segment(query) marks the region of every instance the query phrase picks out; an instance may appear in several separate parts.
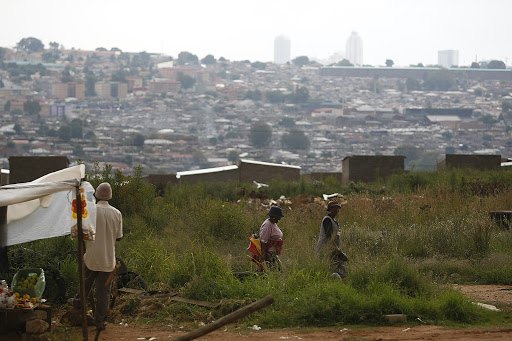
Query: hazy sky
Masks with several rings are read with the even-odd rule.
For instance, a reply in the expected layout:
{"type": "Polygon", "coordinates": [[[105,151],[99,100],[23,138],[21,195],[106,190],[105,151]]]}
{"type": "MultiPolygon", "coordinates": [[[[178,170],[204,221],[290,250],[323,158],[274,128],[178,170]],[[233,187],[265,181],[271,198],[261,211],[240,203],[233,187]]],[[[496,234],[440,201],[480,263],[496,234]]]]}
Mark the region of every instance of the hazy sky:
{"type": "Polygon", "coordinates": [[[0,46],[13,48],[23,37],[39,38],[47,47],[50,42],[58,42],[67,48],[88,49],[117,47],[126,52],[151,52],[164,53],[175,57],[182,51],[188,51],[202,58],[208,54],[232,60],[273,61],[273,39],[282,34],[290,37],[292,58],[303,55],[324,59],[336,52],[345,50],[346,41],[352,31],[357,31],[363,41],[363,63],[373,65],[384,65],[386,59],[392,59],[397,67],[420,63],[437,64],[437,51],[448,49],[459,50],[459,65],[469,65],[472,61],[496,59],[512,65],[512,46],[510,36],[512,32],[512,0],[432,0],[428,1],[410,0],[260,0],[254,1],[232,0],[95,0],[81,1],[59,0],[2,0],[0,4],[0,46]]]}

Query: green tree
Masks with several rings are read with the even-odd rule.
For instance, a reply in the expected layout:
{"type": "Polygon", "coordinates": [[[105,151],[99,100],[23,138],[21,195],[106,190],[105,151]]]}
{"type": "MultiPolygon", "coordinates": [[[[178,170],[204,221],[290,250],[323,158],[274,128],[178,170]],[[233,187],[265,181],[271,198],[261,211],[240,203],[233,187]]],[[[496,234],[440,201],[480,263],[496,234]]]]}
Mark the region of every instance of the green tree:
{"type": "Polygon", "coordinates": [[[109,50],[112,52],[122,52],[122,50],[116,47],[113,47],[109,50]]]}
{"type": "Polygon", "coordinates": [[[303,131],[295,128],[289,131],[289,133],[285,133],[281,138],[281,142],[284,148],[290,150],[304,149],[305,150],[309,149],[310,145],[310,141],[303,131]]]}
{"type": "Polygon", "coordinates": [[[346,59],[342,59],[341,61],[336,64],[336,66],[354,66],[350,61],[346,59]]]}
{"type": "Polygon", "coordinates": [[[66,141],[70,141],[71,137],[71,127],[68,125],[64,125],[60,127],[58,131],[58,136],[61,140],[66,141]]]}
{"type": "Polygon", "coordinates": [[[9,112],[10,112],[11,106],[11,102],[9,99],[4,105],[4,111],[9,112]]]}
{"type": "Polygon", "coordinates": [[[425,81],[424,80],[423,86],[426,90],[435,91],[447,91],[455,87],[455,83],[454,76],[446,70],[439,70],[428,74],[425,81]]]}
{"type": "Polygon", "coordinates": [[[309,65],[310,61],[308,57],[306,56],[301,56],[294,58],[292,61],[293,64],[299,67],[301,67],[305,65],[309,65]]]}
{"type": "Polygon", "coordinates": [[[24,38],[20,40],[17,44],[16,49],[21,52],[26,52],[30,53],[35,52],[40,52],[44,51],[44,44],[39,39],[32,37],[27,37],[29,38],[24,38]]]}
{"type": "Polygon", "coordinates": [[[470,68],[479,69],[480,67],[480,65],[476,62],[472,62],[470,68]]]}
{"type": "Polygon", "coordinates": [[[255,101],[259,101],[262,99],[262,95],[261,91],[257,90],[249,90],[245,93],[244,98],[245,99],[250,99],[255,101]]]}
{"type": "Polygon", "coordinates": [[[309,91],[306,87],[302,86],[304,87],[298,87],[294,93],[291,98],[293,103],[304,103],[308,102],[310,95],[309,96],[309,91]]]}
{"type": "Polygon", "coordinates": [[[281,119],[278,124],[283,127],[287,128],[291,128],[295,126],[295,122],[293,118],[286,116],[282,118],[281,119]]]}
{"type": "Polygon", "coordinates": [[[0,62],[3,61],[4,58],[7,52],[7,49],[2,47],[0,47],[0,62]]]}
{"type": "Polygon", "coordinates": [[[74,81],[70,71],[70,65],[66,66],[62,72],[61,77],[61,81],[65,83],[74,81]]]}
{"type": "Polygon", "coordinates": [[[133,138],[133,145],[138,147],[140,148],[144,146],[145,138],[142,134],[135,134],[133,138]]]}
{"type": "Polygon", "coordinates": [[[81,120],[77,118],[76,118],[72,120],[69,125],[71,129],[71,137],[74,138],[79,138],[79,139],[83,137],[83,129],[84,121],[81,120]]]}
{"type": "Polygon", "coordinates": [[[386,67],[392,67],[394,65],[394,61],[390,59],[386,59],[385,63],[386,67]]]}
{"type": "Polygon", "coordinates": [[[411,91],[420,90],[422,86],[420,81],[414,78],[407,78],[405,83],[407,91],[411,91]]]}
{"type": "Polygon", "coordinates": [[[211,65],[216,64],[217,61],[213,55],[210,54],[206,56],[201,60],[201,63],[207,65],[211,65]]]}
{"type": "Polygon", "coordinates": [[[196,81],[193,77],[187,75],[181,72],[179,72],[177,76],[177,80],[180,82],[181,86],[183,89],[187,89],[191,88],[195,85],[196,81]]]}
{"type": "Polygon", "coordinates": [[[37,115],[41,111],[41,107],[38,100],[29,100],[25,102],[24,101],[23,108],[24,112],[29,115],[37,115]]]}
{"type": "Polygon", "coordinates": [[[99,47],[94,50],[99,51],[103,52],[108,51],[106,48],[103,47],[99,47]]]}
{"type": "Polygon", "coordinates": [[[284,103],[286,99],[286,95],[282,92],[277,90],[272,90],[274,91],[267,91],[265,94],[266,99],[268,102],[276,104],[277,103],[284,103]]]}
{"type": "Polygon", "coordinates": [[[4,88],[5,85],[4,84],[2,79],[0,79],[0,88],[4,88]]]}
{"type": "Polygon", "coordinates": [[[236,150],[230,150],[227,155],[228,162],[229,161],[233,163],[236,163],[238,160],[239,156],[239,152],[236,150]]]}
{"type": "Polygon", "coordinates": [[[22,129],[21,125],[17,123],[16,122],[13,128],[16,132],[17,134],[21,133],[22,129]]]}
{"type": "Polygon", "coordinates": [[[504,62],[499,60],[491,60],[487,65],[487,69],[506,69],[506,66],[504,62]]]}
{"type": "Polygon", "coordinates": [[[50,42],[49,45],[52,50],[58,50],[60,45],[59,43],[55,42],[50,42]]]}
{"type": "Polygon", "coordinates": [[[266,146],[270,144],[272,136],[272,128],[267,124],[261,121],[259,121],[252,124],[250,129],[249,136],[250,143],[257,148],[261,148],[266,146]]]}
{"type": "Polygon", "coordinates": [[[264,70],[266,68],[267,64],[259,61],[257,61],[252,63],[251,62],[251,67],[252,67],[259,70],[264,70]]]}
{"type": "Polygon", "coordinates": [[[96,95],[95,90],[95,86],[96,78],[93,73],[89,73],[86,75],[85,84],[85,95],[89,97],[95,96],[96,95]]]}
{"type": "Polygon", "coordinates": [[[189,52],[185,51],[179,53],[177,61],[176,60],[177,65],[181,65],[190,64],[197,65],[198,63],[198,57],[195,55],[189,52]]]}

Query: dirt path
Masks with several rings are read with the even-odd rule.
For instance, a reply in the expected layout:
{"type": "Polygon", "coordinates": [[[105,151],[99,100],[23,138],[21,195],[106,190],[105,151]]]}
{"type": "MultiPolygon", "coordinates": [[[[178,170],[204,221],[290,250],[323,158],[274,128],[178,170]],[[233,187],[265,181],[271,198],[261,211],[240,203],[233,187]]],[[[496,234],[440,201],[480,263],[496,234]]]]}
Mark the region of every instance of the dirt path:
{"type": "MultiPolygon", "coordinates": [[[[358,326],[343,328],[299,329],[301,328],[272,330],[254,330],[250,328],[238,328],[231,326],[224,327],[216,331],[195,340],[228,341],[240,340],[249,341],[284,340],[349,340],[353,341],[360,340],[433,340],[437,341],[444,340],[512,340],[512,324],[508,326],[490,327],[485,329],[479,328],[450,329],[439,326],[422,325],[409,327],[405,326],[379,327],[374,328],[358,326]]],[[[126,326],[118,324],[109,324],[106,331],[101,334],[99,340],[119,341],[140,340],[172,340],[188,332],[163,326],[158,327],[152,326],[126,326]]],[[[469,297],[472,301],[495,306],[502,310],[512,312],[512,286],[480,285],[469,286],[453,285],[455,289],[460,290],[469,297]]],[[[89,340],[94,340],[95,328],[89,327],[89,340]]],[[[81,328],[76,328],[75,332],[81,335],[81,328]]]]}

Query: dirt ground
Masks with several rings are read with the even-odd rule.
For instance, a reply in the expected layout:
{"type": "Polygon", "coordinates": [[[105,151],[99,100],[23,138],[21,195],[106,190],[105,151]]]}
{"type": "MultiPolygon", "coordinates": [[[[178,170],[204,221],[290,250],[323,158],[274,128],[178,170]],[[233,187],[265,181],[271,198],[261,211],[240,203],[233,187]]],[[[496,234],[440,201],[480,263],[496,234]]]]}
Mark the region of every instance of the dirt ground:
{"type": "MultiPolygon", "coordinates": [[[[377,327],[367,327],[357,326],[344,328],[340,327],[309,329],[296,328],[292,329],[266,330],[255,330],[247,327],[239,328],[228,325],[195,339],[197,340],[226,341],[242,340],[247,341],[286,340],[349,340],[353,341],[360,340],[482,340],[512,340],[512,325],[499,327],[454,329],[439,326],[425,325],[409,326],[405,324],[401,326],[377,327]]],[[[116,324],[109,324],[106,331],[100,333],[99,340],[119,341],[123,340],[171,340],[186,335],[189,331],[168,327],[135,326],[116,324]]],[[[476,285],[472,286],[454,285],[455,289],[460,290],[469,297],[471,301],[494,306],[498,309],[512,313],[512,286],[476,285]]],[[[89,340],[94,340],[96,330],[91,326],[88,330],[89,340]]],[[[81,327],[74,330],[81,335],[81,327]]]]}

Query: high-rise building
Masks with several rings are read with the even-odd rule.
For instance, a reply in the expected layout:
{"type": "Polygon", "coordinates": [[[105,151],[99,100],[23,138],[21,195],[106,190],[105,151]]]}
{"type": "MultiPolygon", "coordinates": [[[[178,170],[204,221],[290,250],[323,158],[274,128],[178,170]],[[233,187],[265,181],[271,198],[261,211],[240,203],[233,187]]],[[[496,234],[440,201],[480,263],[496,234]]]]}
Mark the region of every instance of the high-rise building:
{"type": "Polygon", "coordinates": [[[438,64],[443,67],[446,68],[450,68],[453,66],[458,66],[459,62],[459,51],[457,50],[440,50],[442,51],[438,51],[438,64]]]}
{"type": "Polygon", "coordinates": [[[353,31],[347,41],[346,45],[345,58],[350,61],[353,65],[359,66],[363,65],[363,43],[361,37],[356,33],[358,32],[353,31]]]}
{"type": "Polygon", "coordinates": [[[274,41],[274,63],[277,64],[286,64],[286,63],[291,61],[291,46],[290,39],[285,36],[281,35],[277,37],[276,37],[274,41]]]}

